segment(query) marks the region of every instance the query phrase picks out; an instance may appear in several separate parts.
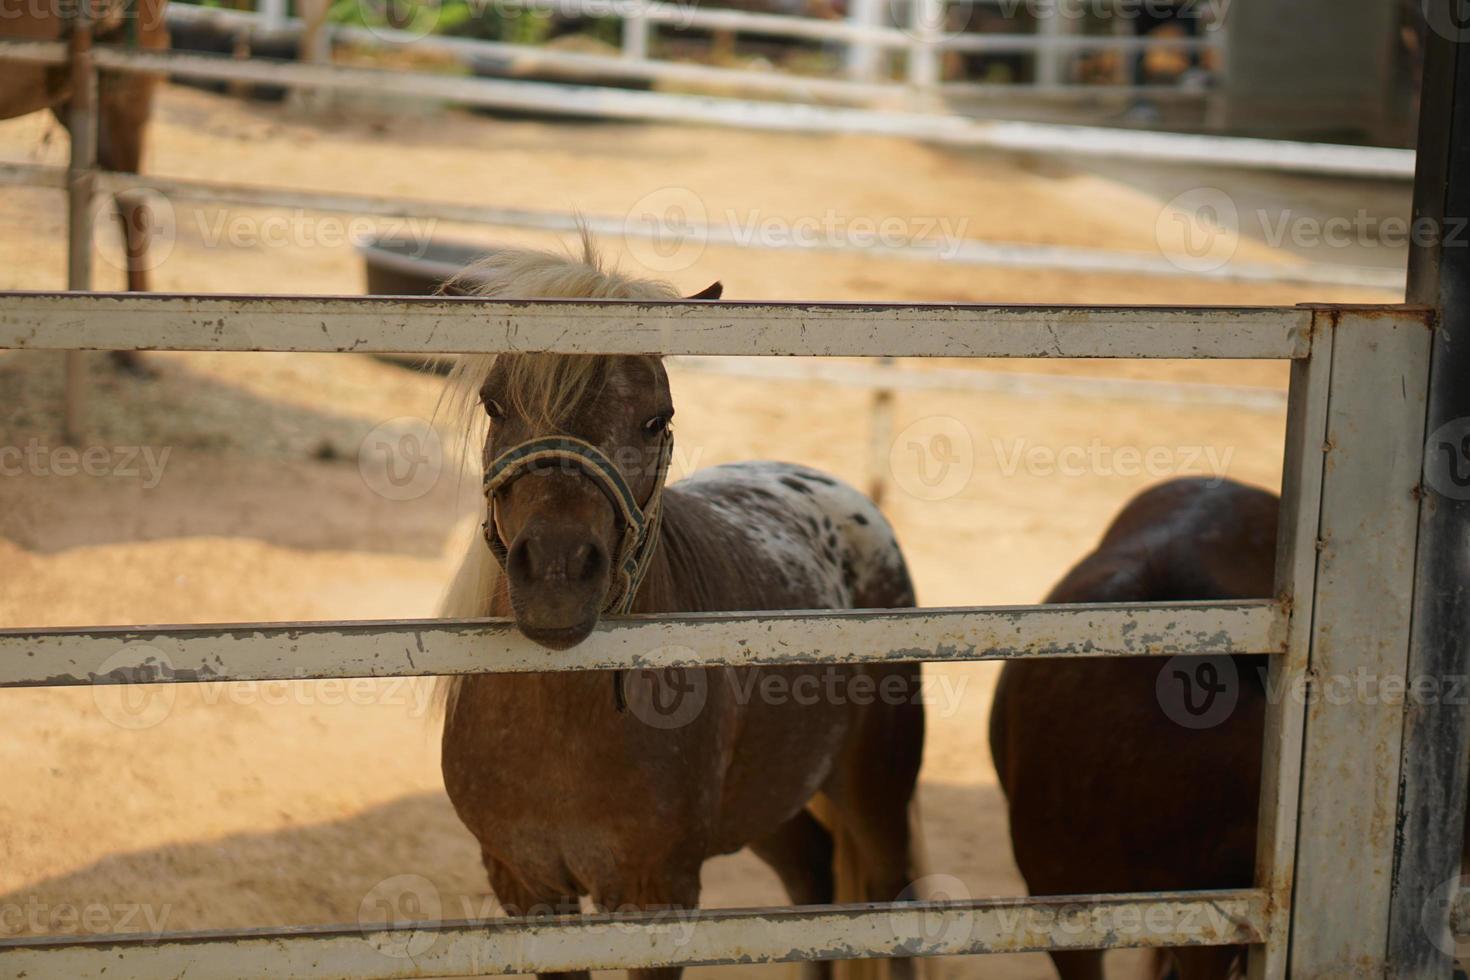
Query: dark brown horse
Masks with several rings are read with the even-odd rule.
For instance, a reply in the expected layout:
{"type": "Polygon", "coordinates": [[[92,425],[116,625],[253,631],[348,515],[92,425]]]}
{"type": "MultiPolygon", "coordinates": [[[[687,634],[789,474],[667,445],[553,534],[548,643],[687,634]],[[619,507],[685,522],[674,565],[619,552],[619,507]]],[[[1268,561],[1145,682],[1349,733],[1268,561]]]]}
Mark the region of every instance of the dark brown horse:
{"type": "MultiPolygon", "coordinates": [[[[59,41],[68,37],[72,22],[64,12],[81,6],[94,14],[93,37],[97,42],[135,45],[146,50],[165,50],[170,43],[165,16],[166,0],[81,0],[77,3],[17,3],[11,15],[0,17],[0,40],[59,41]]],[[[140,172],[146,127],[159,77],[150,74],[101,72],[98,81],[98,121],[97,164],[105,170],[136,174],[140,172]]],[[[63,125],[70,126],[71,77],[69,67],[0,60],[0,120],[50,108],[63,125]]],[[[116,213],[122,225],[126,251],[128,290],[148,291],[147,251],[150,234],[150,215],[141,196],[127,193],[116,200],[116,213]]],[[[139,365],[136,352],[113,352],[114,362],[136,369],[139,365]]]]}
{"type": "MultiPolygon", "coordinates": [[[[461,819],[478,840],[492,889],[511,915],[575,911],[580,895],[604,909],[677,909],[697,906],[701,864],[747,845],[776,871],[794,903],[897,900],[913,877],[909,812],[922,752],[923,724],[916,664],[875,666],[724,668],[465,676],[448,683],[442,759],[446,789],[461,819]]],[[[857,491],[822,473],[786,463],[720,465],[663,488],[672,443],[670,383],[658,356],[522,355],[463,359],[456,379],[489,422],[484,449],[488,517],[442,609],[449,616],[513,616],[522,634],[557,650],[584,640],[604,612],[654,613],[913,606],[914,592],[894,534],[877,508],[857,491]]],[[[525,250],[503,249],[464,274],[482,296],[677,299],[671,287],[604,271],[586,243],[581,261],[525,250]]],[[[639,977],[677,978],[678,968],[632,970],[639,977]]]]}
{"type": "MultiPolygon", "coordinates": [[[[1014,661],[1003,667],[992,707],[990,741],[997,772],[1007,797],[1014,856],[1032,895],[1251,887],[1252,883],[1265,704],[1265,656],[1228,658],[1014,661]]],[[[1278,499],[1271,493],[1228,481],[1179,479],[1147,490],[1131,500],[1107,530],[1096,550],[1070,571],[1045,599],[1048,603],[1137,602],[1262,598],[1272,595],[1278,499]]],[[[1243,947],[1196,947],[1160,952],[1159,975],[1173,968],[1181,980],[1222,980],[1244,963],[1243,947]]],[[[1051,953],[1062,980],[1103,980],[1101,950],[1051,953]]]]}

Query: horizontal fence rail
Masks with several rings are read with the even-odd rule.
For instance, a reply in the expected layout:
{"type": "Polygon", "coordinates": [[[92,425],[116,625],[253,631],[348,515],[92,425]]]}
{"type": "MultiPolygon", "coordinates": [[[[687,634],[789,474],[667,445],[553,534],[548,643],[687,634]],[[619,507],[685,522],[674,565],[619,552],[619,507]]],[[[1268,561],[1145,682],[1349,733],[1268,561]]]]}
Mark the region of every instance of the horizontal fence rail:
{"type": "Polygon", "coordinates": [[[555,653],[526,640],[509,620],[427,620],[72,629],[0,630],[0,687],[65,686],[117,683],[176,683],[652,668],[923,661],[932,662],[1051,657],[1118,657],[1281,653],[1284,649],[1287,615],[1277,603],[1255,600],[1236,602],[995,607],[890,611],[785,612],[609,618],[601,621],[583,644],[555,653]]]}
{"type": "MultiPolygon", "coordinates": [[[[1208,308],[981,306],[942,304],[844,304],[550,300],[510,301],[430,297],[322,297],[0,292],[0,349],[97,349],[394,353],[521,352],[640,354],[1078,358],[1182,358],[1295,359],[1309,355],[1313,313],[1308,308],[1236,307],[1208,308]]],[[[1424,318],[1418,308],[1373,308],[1385,317],[1424,318]]]]}
{"type": "MultiPolygon", "coordinates": [[[[877,68],[856,78],[824,77],[769,70],[746,69],[640,56],[647,46],[602,54],[499,41],[412,32],[382,26],[364,27],[338,23],[320,27],[334,43],[390,50],[412,44],[414,50],[449,55],[471,68],[489,61],[509,77],[545,70],[568,69],[588,75],[655,80],[725,91],[758,92],[803,98],[874,104],[900,104],[933,92],[995,98],[1038,96],[1051,98],[1110,97],[1141,94],[1174,100],[1196,100],[1211,97],[1211,89],[1172,84],[1078,83],[1049,81],[1011,82],[943,81],[937,73],[923,84],[879,80],[877,68]]],[[[1027,54],[1075,54],[1093,51],[1220,50],[1220,40],[1150,36],[1141,38],[1105,35],[966,34],[922,40],[910,34],[910,52],[927,43],[940,50],[1001,50],[1027,54]]],[[[734,17],[719,24],[719,29],[786,36],[805,35],[814,24],[819,35],[836,28],[851,35],[830,39],[872,51],[897,46],[871,34],[872,28],[859,24],[802,17],[686,8],[683,20],[662,20],[666,26],[716,26],[709,17],[734,17]]],[[[308,26],[299,18],[274,18],[258,13],[171,3],[166,11],[169,24],[202,25],[269,41],[303,36],[308,26]]],[[[635,26],[645,37],[657,17],[631,13],[617,4],[583,4],[583,8],[605,7],[608,15],[635,26]]]]}
{"type": "Polygon", "coordinates": [[[494,975],[636,967],[730,965],[878,957],[1030,952],[1057,949],[1205,946],[1259,943],[1264,939],[1266,897],[1258,889],[946,902],[891,903],[860,906],[670,912],[341,929],[246,930],[159,937],[112,936],[78,939],[56,937],[0,941],[0,967],[8,976],[76,980],[142,980],[186,976],[192,980],[237,980],[241,977],[290,977],[296,980],[392,980],[411,977],[494,975]]]}
{"type": "MultiPolygon", "coordinates": [[[[991,267],[1056,269],[1101,274],[1141,275],[1246,282],[1290,282],[1402,290],[1404,270],[1322,263],[1230,262],[1217,268],[1196,268],[1163,254],[1045,244],[937,237],[918,238],[901,245],[843,240],[770,242],[727,224],[688,224],[685,238],[701,245],[889,257],[911,260],[991,267]]],[[[595,234],[633,239],[666,240],[665,230],[633,218],[590,215],[520,208],[265,187],[102,171],[97,174],[98,191],[108,193],[147,190],[173,201],[189,201],[269,208],[293,208],[383,217],[467,223],[538,230],[575,232],[584,227],[595,234]]],[[[54,166],[0,162],[0,183],[66,189],[66,169],[54,166]]]]}
{"type": "MultiPolygon", "coordinates": [[[[331,89],[442,100],[456,104],[568,114],[802,132],[821,132],[897,136],[949,144],[1028,152],[1305,172],[1345,176],[1408,179],[1413,175],[1414,151],[1380,147],[1354,147],[1291,141],[1146,132],[1057,124],[973,120],[954,114],[905,112],[625,90],[529,81],[474,78],[170,52],[157,53],[98,46],[91,55],[98,69],[151,72],[208,80],[331,89]]],[[[59,42],[0,41],[0,58],[51,64],[66,64],[67,48],[59,42]]]]}

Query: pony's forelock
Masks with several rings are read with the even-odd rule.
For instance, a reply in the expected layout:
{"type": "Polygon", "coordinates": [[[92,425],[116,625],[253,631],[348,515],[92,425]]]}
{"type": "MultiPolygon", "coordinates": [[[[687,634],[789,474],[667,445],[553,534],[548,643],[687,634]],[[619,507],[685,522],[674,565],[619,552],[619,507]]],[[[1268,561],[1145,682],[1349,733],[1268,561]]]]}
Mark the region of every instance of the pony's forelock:
{"type": "MultiPolygon", "coordinates": [[[[544,298],[642,300],[671,300],[681,298],[675,288],[665,281],[635,278],[605,265],[586,227],[580,230],[580,256],[529,248],[505,248],[496,250],[464,269],[445,287],[471,295],[515,300],[544,298]]],[[[481,389],[500,357],[505,358],[505,395],[516,412],[541,428],[558,429],[575,406],[604,379],[606,360],[596,355],[529,353],[510,355],[461,355],[450,373],[448,392],[454,409],[467,428],[476,415],[481,389]]]]}
{"type": "MultiPolygon", "coordinates": [[[[477,296],[507,299],[570,298],[638,300],[668,300],[681,298],[668,282],[631,277],[605,266],[585,226],[580,232],[580,256],[527,248],[500,248],[467,267],[446,284],[446,289],[477,296]]],[[[460,355],[448,378],[445,399],[468,443],[477,436],[486,416],[480,410],[480,392],[499,356],[506,358],[506,396],[518,412],[541,428],[558,429],[570,411],[605,377],[606,358],[593,355],[530,353],[510,355],[460,355]]],[[[489,616],[491,597],[499,577],[499,567],[477,536],[440,608],[440,616],[453,618],[489,616]]],[[[452,713],[464,676],[458,675],[439,678],[434,698],[440,710],[452,713]]]]}

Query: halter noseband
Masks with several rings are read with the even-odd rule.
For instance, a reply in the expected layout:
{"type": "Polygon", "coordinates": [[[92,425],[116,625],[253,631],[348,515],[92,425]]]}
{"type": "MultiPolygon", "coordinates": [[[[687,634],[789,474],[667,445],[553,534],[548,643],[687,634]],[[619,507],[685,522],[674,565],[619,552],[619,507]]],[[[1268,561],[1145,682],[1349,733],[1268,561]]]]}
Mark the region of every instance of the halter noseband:
{"type": "Polygon", "coordinates": [[[508,551],[494,526],[495,492],[537,464],[556,459],[573,464],[597,486],[611,504],[623,525],[623,534],[611,566],[612,583],[601,611],[616,614],[629,613],[657,548],[662,509],[661,498],[672,455],[672,433],[666,428],[662,434],[654,486],[648,498],[640,507],[626,479],[608,456],[591,443],[569,436],[549,436],[528,440],[501,453],[488,465],[483,484],[489,510],[484,528],[487,544],[504,571],[508,551]]]}

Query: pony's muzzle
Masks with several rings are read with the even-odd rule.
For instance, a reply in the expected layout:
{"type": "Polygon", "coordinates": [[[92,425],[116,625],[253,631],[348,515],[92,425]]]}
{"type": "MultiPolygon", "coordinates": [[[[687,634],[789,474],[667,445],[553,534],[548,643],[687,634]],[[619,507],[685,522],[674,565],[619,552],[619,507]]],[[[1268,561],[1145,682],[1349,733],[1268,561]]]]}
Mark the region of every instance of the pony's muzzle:
{"type": "Polygon", "coordinates": [[[585,639],[595,625],[609,587],[610,561],[606,547],[583,526],[568,526],[533,520],[518,534],[507,550],[505,566],[518,627],[528,638],[552,649],[566,649],[585,639]]]}

